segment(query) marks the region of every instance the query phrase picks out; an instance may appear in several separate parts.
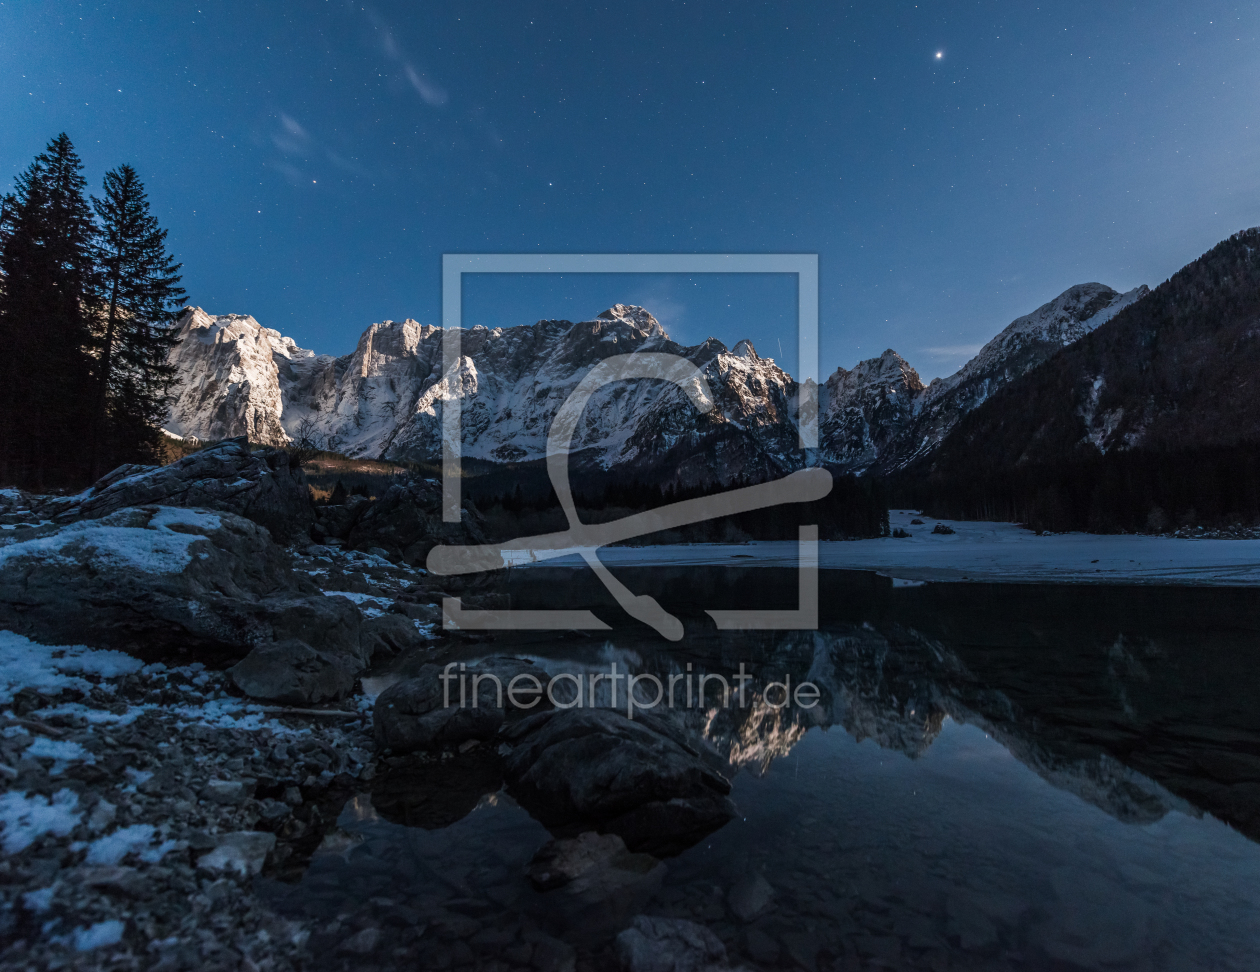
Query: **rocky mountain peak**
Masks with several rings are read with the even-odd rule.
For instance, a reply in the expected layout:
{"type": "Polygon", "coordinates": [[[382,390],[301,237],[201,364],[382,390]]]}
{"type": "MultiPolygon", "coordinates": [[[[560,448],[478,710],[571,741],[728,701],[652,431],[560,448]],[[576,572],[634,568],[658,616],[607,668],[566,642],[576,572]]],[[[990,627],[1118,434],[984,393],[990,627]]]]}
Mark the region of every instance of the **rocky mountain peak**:
{"type": "MultiPolygon", "coordinates": [[[[499,462],[529,461],[545,453],[547,430],[556,410],[595,363],[610,356],[651,348],[684,355],[706,373],[718,408],[702,418],[679,391],[655,382],[605,388],[589,402],[574,445],[593,466],[694,482],[716,475],[759,477],[792,468],[802,461],[793,430],[796,394],[794,380],[742,339],[730,351],[715,337],[688,348],[671,341],[656,318],[642,306],[617,303],[588,321],[545,320],[506,328],[474,327],[463,331],[461,371],[453,381],[444,375],[440,328],[410,320],[377,322],[364,331],[351,355],[317,356],[246,315],[212,315],[190,307],[179,321],[181,341],[170,357],[183,379],[166,428],[175,433],[210,440],[246,435],[254,442],[285,446],[300,429],[348,455],[431,461],[440,454],[441,411],[457,386],[463,399],[464,456],[499,462]]],[[[1143,286],[1123,295],[1097,282],[1077,285],[1005,328],[957,373],[926,388],[916,370],[893,349],[832,374],[822,390],[821,449],[824,460],[848,472],[895,469],[935,447],[968,411],[985,401],[997,387],[1020,376],[1147,293],[1143,286]]]]}
{"type": "Polygon", "coordinates": [[[644,336],[654,336],[667,337],[666,333],[663,328],[650,312],[638,305],[627,305],[618,303],[597,315],[597,320],[621,321],[642,332],[644,336]]]}

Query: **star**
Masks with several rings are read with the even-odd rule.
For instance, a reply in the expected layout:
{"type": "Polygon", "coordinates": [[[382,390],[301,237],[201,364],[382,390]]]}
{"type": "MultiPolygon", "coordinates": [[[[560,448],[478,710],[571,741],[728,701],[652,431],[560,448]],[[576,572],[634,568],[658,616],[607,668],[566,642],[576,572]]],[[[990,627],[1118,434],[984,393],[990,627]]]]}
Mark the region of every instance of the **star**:
{"type": "Polygon", "coordinates": [[[935,55],[935,59],[939,60],[943,58],[943,51],[938,51],[935,55]]]}

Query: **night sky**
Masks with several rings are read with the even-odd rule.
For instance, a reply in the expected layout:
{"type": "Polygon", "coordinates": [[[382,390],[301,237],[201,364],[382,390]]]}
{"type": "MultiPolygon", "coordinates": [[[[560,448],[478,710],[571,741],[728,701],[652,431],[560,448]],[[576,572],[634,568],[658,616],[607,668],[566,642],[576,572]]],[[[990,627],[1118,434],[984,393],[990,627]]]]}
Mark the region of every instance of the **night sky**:
{"type": "MultiPolygon", "coordinates": [[[[647,3],[625,4],[249,2],[72,3],[0,2],[0,180],[6,187],[54,134],[65,129],[81,152],[94,191],[107,168],[128,161],[138,169],[183,269],[190,300],[212,313],[248,313],[318,352],[348,353],[365,325],[388,318],[439,323],[442,252],[807,252],[820,254],[823,374],[895,347],[927,378],[952,372],[1005,324],[1076,283],[1097,280],[1120,289],[1156,284],[1221,239],[1260,220],[1260,4],[1202,2],[1086,3],[647,3]]],[[[588,318],[615,301],[645,304],[681,342],[750,337],[760,352],[793,369],[795,289],[789,277],[472,277],[465,283],[465,323],[507,326],[550,317],[588,318]]]]}

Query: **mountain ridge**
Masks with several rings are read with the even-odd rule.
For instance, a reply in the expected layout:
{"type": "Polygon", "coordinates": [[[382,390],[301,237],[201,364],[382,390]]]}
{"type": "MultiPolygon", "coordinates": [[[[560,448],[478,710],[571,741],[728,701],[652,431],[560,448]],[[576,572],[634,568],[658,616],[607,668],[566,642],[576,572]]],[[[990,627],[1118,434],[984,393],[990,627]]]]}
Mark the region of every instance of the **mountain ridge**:
{"type": "MultiPolygon", "coordinates": [[[[590,367],[611,354],[651,350],[686,356],[702,370],[713,392],[715,408],[699,414],[679,389],[656,382],[619,383],[596,391],[579,424],[574,445],[574,467],[621,471],[684,485],[772,478],[805,465],[806,457],[796,444],[797,382],[745,339],[729,349],[714,337],[688,348],[674,342],[647,309],[618,303],[588,321],[545,320],[506,328],[474,327],[463,331],[461,363],[453,376],[442,368],[442,329],[412,320],[376,322],[363,331],[352,353],[338,357],[315,354],[247,315],[212,315],[189,306],[178,320],[180,342],[169,357],[183,378],[165,426],[173,434],[207,440],[247,435],[252,441],[282,447],[300,438],[352,456],[430,462],[440,459],[441,406],[458,388],[462,398],[463,456],[498,463],[530,461],[545,455],[546,434],[555,412],[590,367]]],[[[1145,286],[1123,295],[1099,283],[1076,286],[1005,328],[956,374],[924,386],[916,371],[894,350],[833,373],[822,387],[820,459],[840,472],[895,470],[940,442],[974,404],[1145,294],[1145,286]]]]}

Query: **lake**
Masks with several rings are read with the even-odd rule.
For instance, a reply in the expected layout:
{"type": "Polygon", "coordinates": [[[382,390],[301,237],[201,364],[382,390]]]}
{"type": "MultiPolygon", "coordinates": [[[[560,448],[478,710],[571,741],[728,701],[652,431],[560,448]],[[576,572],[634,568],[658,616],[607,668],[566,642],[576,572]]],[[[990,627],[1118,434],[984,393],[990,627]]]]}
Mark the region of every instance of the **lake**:
{"type": "MultiPolygon", "coordinates": [[[[828,969],[1253,969],[1260,934],[1260,590],[1235,588],[899,583],[869,572],[822,570],[819,631],[717,632],[705,609],[795,606],[795,570],[749,567],[627,568],[617,575],[633,592],[650,593],[685,622],[684,639],[672,644],[624,616],[589,571],[542,566],[482,580],[467,595],[507,594],[513,608],[554,607],[556,591],[610,623],[610,632],[467,634],[442,646],[438,660],[468,663],[492,653],[529,658],[549,674],[617,671],[677,679],[677,705],[648,713],[671,721],[730,782],[736,817],[671,856],[634,855],[564,886],[542,891],[528,873],[532,857],[553,837],[503,786],[502,756],[492,742],[432,759],[399,757],[341,807],[339,821],[296,881],[264,880],[260,892],[282,910],[321,917],[330,950],[355,929],[375,929],[384,943],[363,966],[447,968],[618,968],[613,940],[639,914],[689,919],[720,939],[732,967],[828,969]],[[743,700],[723,705],[717,681],[703,704],[685,705],[683,678],[714,672],[732,680],[742,664],[750,677],[743,700]],[[771,682],[818,687],[779,709],[785,692],[771,682]]],[[[396,658],[375,674],[389,678],[412,674],[433,656],[396,658]]],[[[329,962],[357,968],[354,954],[329,962]]],[[[611,704],[604,682],[595,704],[611,704]]]]}

